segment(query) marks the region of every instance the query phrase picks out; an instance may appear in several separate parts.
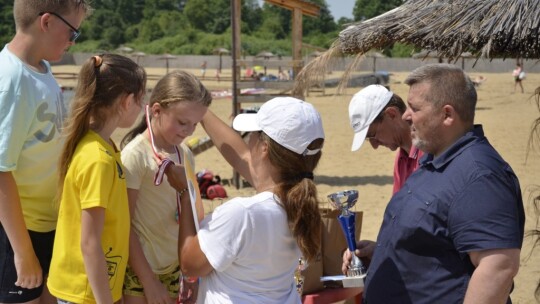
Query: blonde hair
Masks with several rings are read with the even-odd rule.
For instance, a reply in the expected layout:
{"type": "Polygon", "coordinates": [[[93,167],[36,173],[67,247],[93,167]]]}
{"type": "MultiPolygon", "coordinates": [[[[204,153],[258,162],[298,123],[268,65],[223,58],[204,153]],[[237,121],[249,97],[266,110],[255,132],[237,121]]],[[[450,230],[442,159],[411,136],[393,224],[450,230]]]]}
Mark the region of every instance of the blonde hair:
{"type": "MultiPolygon", "coordinates": [[[[313,172],[317,165],[322,155],[321,151],[313,155],[301,155],[287,149],[277,143],[263,132],[261,132],[261,139],[268,143],[269,151],[269,159],[273,166],[279,170],[280,177],[280,181],[274,189],[274,193],[279,199],[286,212],[290,230],[296,241],[305,259],[309,261],[313,261],[321,249],[321,236],[322,222],[319,208],[320,202],[317,195],[317,189],[313,179],[313,172]]],[[[311,150],[323,148],[324,138],[314,140],[308,147],[311,150]]]]}
{"type": "MultiPolygon", "coordinates": [[[[179,70],[176,70],[169,73],[159,80],[152,92],[149,105],[151,106],[156,103],[160,104],[161,107],[166,109],[171,105],[180,102],[190,102],[200,104],[206,107],[210,106],[212,99],[211,94],[196,76],[188,72],[179,70]]],[[[139,124],[127,133],[123,139],[121,145],[123,147],[139,134],[145,131],[147,127],[146,118],[143,116],[139,124]]]]}
{"type": "Polygon", "coordinates": [[[92,9],[88,2],[84,0],[14,0],[13,15],[17,29],[26,29],[36,20],[41,12],[53,12],[63,16],[67,15],[76,10],[81,10],[86,16],[90,15],[92,9]]]}
{"type": "Polygon", "coordinates": [[[144,69],[128,58],[117,54],[105,54],[98,56],[93,56],[86,61],[81,68],[74,98],[71,103],[70,113],[65,122],[62,132],[65,142],[61,154],[59,165],[59,193],[61,193],[64,179],[66,175],[77,145],[89,130],[99,131],[107,120],[118,113],[118,102],[122,96],[133,94],[139,97],[145,93],[146,75],[144,69]]]}

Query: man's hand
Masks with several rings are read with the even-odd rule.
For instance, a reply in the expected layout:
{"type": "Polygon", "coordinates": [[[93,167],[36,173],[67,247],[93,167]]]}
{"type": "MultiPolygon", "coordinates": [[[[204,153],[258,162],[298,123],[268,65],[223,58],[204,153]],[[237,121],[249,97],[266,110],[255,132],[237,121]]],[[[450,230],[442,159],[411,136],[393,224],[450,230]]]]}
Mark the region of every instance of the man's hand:
{"type": "MultiPolygon", "coordinates": [[[[366,268],[368,267],[371,261],[376,244],[375,242],[367,240],[364,240],[357,242],[357,248],[354,253],[361,259],[366,268]]],[[[348,248],[344,253],[343,256],[342,273],[346,274],[351,262],[352,254],[348,248]]]]}

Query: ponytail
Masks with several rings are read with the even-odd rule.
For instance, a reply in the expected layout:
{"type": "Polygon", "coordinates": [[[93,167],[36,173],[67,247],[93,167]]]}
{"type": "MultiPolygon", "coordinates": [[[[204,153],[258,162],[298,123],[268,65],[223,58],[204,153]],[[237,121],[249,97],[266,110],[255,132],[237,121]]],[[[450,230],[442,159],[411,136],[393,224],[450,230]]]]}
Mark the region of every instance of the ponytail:
{"type": "MultiPolygon", "coordinates": [[[[305,259],[309,262],[313,262],[321,248],[321,236],[322,222],[319,208],[320,204],[318,197],[317,188],[313,180],[313,171],[316,167],[322,155],[320,151],[313,155],[302,155],[291,151],[281,146],[270,138],[263,132],[260,137],[269,144],[269,157],[270,161],[280,172],[281,180],[274,189],[274,193],[278,198],[286,212],[290,230],[298,245],[305,259]]],[[[307,147],[313,150],[322,148],[324,139],[317,139],[307,147]]]]}

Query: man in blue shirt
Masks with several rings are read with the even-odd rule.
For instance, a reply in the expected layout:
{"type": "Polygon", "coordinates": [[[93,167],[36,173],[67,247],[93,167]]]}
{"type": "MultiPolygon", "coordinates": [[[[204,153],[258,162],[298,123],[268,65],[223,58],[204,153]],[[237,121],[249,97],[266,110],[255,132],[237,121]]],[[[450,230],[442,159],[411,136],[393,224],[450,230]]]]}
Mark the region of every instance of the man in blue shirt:
{"type": "MultiPolygon", "coordinates": [[[[402,118],[410,124],[413,144],[427,154],[420,160],[420,167],[409,178],[401,190],[393,196],[386,209],[383,222],[376,243],[369,241],[360,241],[356,252],[358,256],[371,259],[365,283],[364,303],[511,303],[509,296],[514,276],[518,273],[520,250],[523,238],[525,217],[518,179],[510,167],[493,148],[483,134],[482,126],[473,124],[477,97],[473,83],[462,70],[452,65],[435,64],[421,67],[412,72],[404,83],[409,84],[408,108],[402,118]]],[[[350,255],[348,251],[344,256],[344,269],[346,269],[350,255]]]]}

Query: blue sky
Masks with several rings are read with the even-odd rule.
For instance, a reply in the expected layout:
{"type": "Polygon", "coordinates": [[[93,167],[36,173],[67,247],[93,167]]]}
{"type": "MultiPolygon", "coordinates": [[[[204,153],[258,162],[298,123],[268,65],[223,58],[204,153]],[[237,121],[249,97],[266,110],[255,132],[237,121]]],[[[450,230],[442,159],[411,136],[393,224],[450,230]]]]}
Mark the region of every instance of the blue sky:
{"type": "Polygon", "coordinates": [[[340,18],[342,17],[346,17],[352,19],[353,19],[353,15],[352,13],[355,2],[355,0],[326,0],[327,4],[332,15],[336,21],[340,18]]]}

